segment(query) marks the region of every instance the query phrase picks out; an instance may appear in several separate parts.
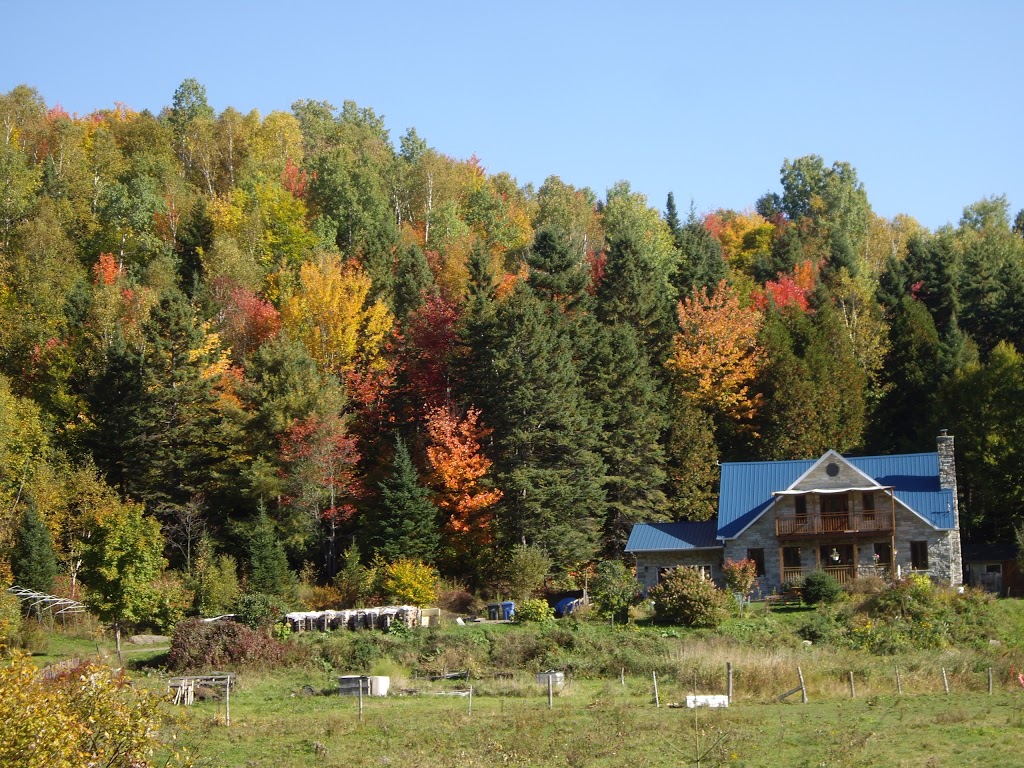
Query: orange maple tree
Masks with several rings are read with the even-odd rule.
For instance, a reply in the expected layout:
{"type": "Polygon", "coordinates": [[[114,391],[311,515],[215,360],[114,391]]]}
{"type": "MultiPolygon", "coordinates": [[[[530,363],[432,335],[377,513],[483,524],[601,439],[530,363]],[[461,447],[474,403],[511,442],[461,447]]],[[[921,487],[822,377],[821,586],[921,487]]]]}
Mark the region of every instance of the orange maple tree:
{"type": "Polygon", "coordinates": [[[461,420],[450,406],[432,408],[427,414],[427,427],[430,440],[427,453],[432,472],[433,485],[437,488],[435,502],[445,515],[445,532],[457,550],[466,550],[491,542],[491,508],[502,496],[501,491],[487,486],[483,481],[493,463],[482,453],[481,443],[492,431],[479,423],[480,411],[471,407],[461,420]]]}
{"type": "Polygon", "coordinates": [[[757,374],[764,356],[756,340],[762,323],[762,314],[755,307],[742,307],[734,290],[723,279],[711,295],[703,286],[680,302],[678,308],[680,331],[673,339],[673,351],[666,364],[677,376],[680,393],[695,404],[738,420],[753,417],[759,406],[759,396],[750,393],[749,386],[757,374]]]}

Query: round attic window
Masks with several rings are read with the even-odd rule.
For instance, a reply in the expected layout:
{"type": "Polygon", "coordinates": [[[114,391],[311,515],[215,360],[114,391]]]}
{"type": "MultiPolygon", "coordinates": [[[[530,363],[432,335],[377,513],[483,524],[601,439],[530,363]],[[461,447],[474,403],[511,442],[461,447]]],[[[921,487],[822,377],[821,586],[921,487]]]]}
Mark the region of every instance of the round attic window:
{"type": "Polygon", "coordinates": [[[830,477],[836,477],[839,473],[840,469],[838,463],[832,462],[826,465],[826,474],[830,477]]]}

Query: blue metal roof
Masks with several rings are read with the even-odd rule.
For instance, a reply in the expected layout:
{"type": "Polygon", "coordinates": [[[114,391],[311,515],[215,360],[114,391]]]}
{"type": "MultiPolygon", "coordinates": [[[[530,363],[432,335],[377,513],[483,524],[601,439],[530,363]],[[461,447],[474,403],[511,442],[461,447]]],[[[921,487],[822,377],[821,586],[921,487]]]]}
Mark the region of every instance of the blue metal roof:
{"type": "MultiPolygon", "coordinates": [[[[787,489],[819,460],[727,463],[722,465],[719,501],[718,538],[732,538],[760,516],[773,500],[772,493],[787,489]]],[[[937,452],[888,456],[844,457],[855,467],[882,485],[895,487],[895,497],[939,529],[953,529],[954,523],[952,491],[939,488],[939,464],[937,452]]]]}
{"type": "Polygon", "coordinates": [[[714,520],[699,522],[659,523],[638,523],[633,526],[625,548],[626,553],[657,551],[667,551],[685,549],[698,549],[723,546],[716,538],[717,522],[714,520]]]}

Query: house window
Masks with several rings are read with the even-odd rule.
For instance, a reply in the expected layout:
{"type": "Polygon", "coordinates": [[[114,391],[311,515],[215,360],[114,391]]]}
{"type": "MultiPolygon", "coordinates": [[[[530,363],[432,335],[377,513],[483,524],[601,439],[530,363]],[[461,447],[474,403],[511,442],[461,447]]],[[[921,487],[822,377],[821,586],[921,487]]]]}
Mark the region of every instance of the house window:
{"type": "Polygon", "coordinates": [[[801,553],[799,547],[783,547],[783,564],[784,568],[801,568],[801,553]]]}
{"type": "Polygon", "coordinates": [[[751,560],[755,563],[756,569],[756,576],[759,577],[765,576],[766,571],[765,571],[764,548],[751,548],[747,550],[747,559],[751,560]]]}
{"type": "Polygon", "coordinates": [[[823,512],[826,514],[842,514],[847,512],[848,508],[848,497],[846,493],[832,494],[823,495],[822,502],[823,512]]]}
{"type": "Polygon", "coordinates": [[[910,541],[911,561],[911,568],[914,570],[928,570],[928,551],[927,542],[923,541],[910,541]]]}
{"type": "Polygon", "coordinates": [[[806,496],[799,495],[794,497],[795,510],[796,516],[806,518],[807,512],[807,501],[806,496]]]}
{"type": "Polygon", "coordinates": [[[886,567],[891,566],[891,545],[888,543],[874,543],[874,560],[876,565],[886,567]]]}
{"type": "Polygon", "coordinates": [[[863,519],[868,522],[873,522],[875,519],[875,498],[873,492],[864,492],[862,496],[863,512],[863,519]]]}
{"type": "Polygon", "coordinates": [[[994,564],[987,564],[985,567],[985,574],[1002,574],[1002,565],[997,563],[994,564]]]}

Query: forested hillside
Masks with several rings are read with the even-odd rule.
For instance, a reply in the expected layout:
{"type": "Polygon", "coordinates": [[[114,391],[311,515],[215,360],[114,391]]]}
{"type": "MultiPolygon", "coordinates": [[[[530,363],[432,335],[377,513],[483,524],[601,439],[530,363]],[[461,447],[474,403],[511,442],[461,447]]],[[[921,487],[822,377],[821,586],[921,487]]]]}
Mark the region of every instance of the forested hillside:
{"type": "Polygon", "coordinates": [[[444,157],[411,128],[398,138],[370,107],[301,100],[288,112],[213,111],[201,83],[185,80],[159,115],[123,107],[72,116],[25,85],[0,96],[0,581],[8,582],[49,533],[61,590],[129,568],[117,553],[148,553],[165,595],[191,589],[197,611],[224,605],[210,591],[239,579],[243,590],[282,594],[304,563],[306,581],[324,584],[356,563],[421,560],[473,588],[489,588],[510,545],[526,543],[545,550],[562,582],[597,556],[619,556],[632,522],[709,518],[716,507],[717,460],[814,458],[829,448],[852,453],[931,451],[940,427],[956,436],[963,528],[979,540],[1008,540],[1024,519],[1024,220],[1000,195],[967,204],[959,224],[929,231],[908,216],[878,217],[852,165],[809,156],[786,160],[747,210],[696,211],[685,201],[649,201],[622,182],[601,194],[552,175],[537,189],[472,159],[444,157]]]}

